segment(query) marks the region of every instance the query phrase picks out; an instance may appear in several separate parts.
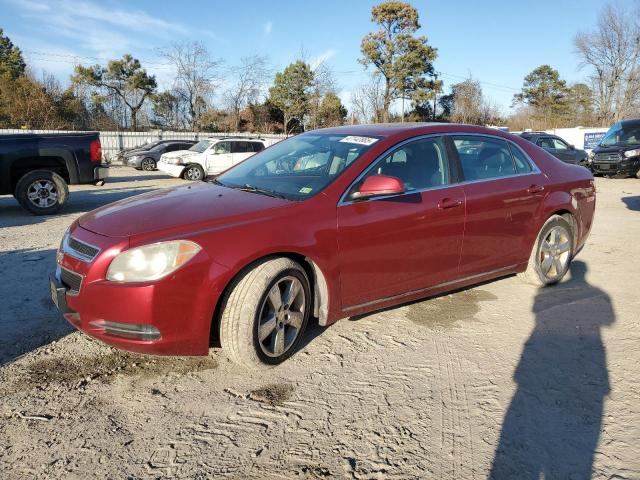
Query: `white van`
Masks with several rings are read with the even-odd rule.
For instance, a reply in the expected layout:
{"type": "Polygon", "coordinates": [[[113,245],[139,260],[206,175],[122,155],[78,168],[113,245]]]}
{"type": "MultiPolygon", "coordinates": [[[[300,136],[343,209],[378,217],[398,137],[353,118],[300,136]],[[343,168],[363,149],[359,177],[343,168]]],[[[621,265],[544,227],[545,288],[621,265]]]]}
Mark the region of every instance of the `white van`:
{"type": "Polygon", "coordinates": [[[201,140],[187,151],[175,152],[162,155],[157,165],[158,170],[175,177],[182,178],[193,181],[202,180],[207,176],[217,175],[222,172],[265,148],[265,143],[264,139],[236,137],[228,137],[226,138],[212,138],[201,140]]]}

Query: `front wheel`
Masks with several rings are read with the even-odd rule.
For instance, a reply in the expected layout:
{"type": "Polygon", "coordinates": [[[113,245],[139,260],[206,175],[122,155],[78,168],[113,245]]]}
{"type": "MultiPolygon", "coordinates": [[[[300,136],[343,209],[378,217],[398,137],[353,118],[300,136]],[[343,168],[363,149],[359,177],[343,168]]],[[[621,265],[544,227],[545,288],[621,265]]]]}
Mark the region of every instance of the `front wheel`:
{"type": "Polygon", "coordinates": [[[544,223],[535,243],[525,272],[520,275],[527,282],[539,286],[548,286],[559,282],[567,273],[573,254],[574,236],[572,227],[564,218],[558,215],[553,215],[544,223]]]}
{"type": "Polygon", "coordinates": [[[152,158],[144,158],[141,163],[141,166],[142,170],[147,171],[152,171],[156,170],[156,163],[154,159],[152,158]]]}
{"type": "Polygon", "coordinates": [[[47,170],[34,170],[21,177],[16,186],[15,191],[15,197],[23,208],[36,215],[47,215],[56,213],[63,207],[69,195],[67,184],[63,178],[54,172],[47,170]]]}
{"type": "Polygon", "coordinates": [[[221,309],[220,338],[223,349],[233,362],[250,368],[278,365],[294,353],[305,329],[312,309],[312,300],[308,278],[302,267],[297,263],[287,258],[275,258],[256,265],[235,282],[221,309]]]}
{"type": "Polygon", "coordinates": [[[192,164],[187,166],[184,171],[183,175],[186,180],[195,181],[200,181],[204,179],[204,171],[201,166],[196,164],[192,164]]]}

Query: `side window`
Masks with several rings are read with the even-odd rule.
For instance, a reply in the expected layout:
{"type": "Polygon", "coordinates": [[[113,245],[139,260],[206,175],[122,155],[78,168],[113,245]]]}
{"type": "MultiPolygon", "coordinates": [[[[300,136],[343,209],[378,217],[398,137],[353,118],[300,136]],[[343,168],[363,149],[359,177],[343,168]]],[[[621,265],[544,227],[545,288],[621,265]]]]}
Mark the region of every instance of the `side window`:
{"type": "Polygon", "coordinates": [[[231,152],[234,153],[247,153],[252,151],[250,148],[249,142],[243,141],[234,141],[232,142],[231,143],[231,152]]]}
{"type": "Polygon", "coordinates": [[[179,144],[173,143],[175,144],[167,144],[165,148],[165,152],[171,152],[179,150],[180,144],[179,144]]]}
{"type": "Polygon", "coordinates": [[[566,150],[568,149],[568,145],[563,141],[559,139],[554,138],[553,140],[554,146],[555,149],[560,150],[566,150]]]}
{"type": "Polygon", "coordinates": [[[385,175],[397,177],[403,181],[407,192],[445,185],[449,184],[449,172],[445,144],[441,137],[417,140],[404,145],[377,162],[372,169],[368,172],[367,176],[378,175],[385,175]]]}
{"type": "Polygon", "coordinates": [[[223,154],[230,153],[231,149],[231,147],[230,142],[219,142],[214,145],[213,149],[213,153],[218,154],[223,154]]]}
{"type": "Polygon", "coordinates": [[[505,141],[496,138],[476,136],[454,136],[453,141],[459,156],[465,180],[476,180],[498,178],[515,174],[515,168],[509,148],[505,141]]]}
{"type": "Polygon", "coordinates": [[[521,150],[517,147],[513,145],[509,145],[513,158],[517,174],[518,173],[528,173],[532,171],[532,167],[529,161],[521,150]]]}
{"type": "Polygon", "coordinates": [[[555,147],[553,142],[551,138],[547,137],[543,137],[538,140],[537,145],[544,149],[554,149],[555,147]]]}
{"type": "Polygon", "coordinates": [[[259,152],[263,150],[265,148],[263,143],[259,142],[252,142],[250,143],[251,151],[255,152],[259,152]]]}

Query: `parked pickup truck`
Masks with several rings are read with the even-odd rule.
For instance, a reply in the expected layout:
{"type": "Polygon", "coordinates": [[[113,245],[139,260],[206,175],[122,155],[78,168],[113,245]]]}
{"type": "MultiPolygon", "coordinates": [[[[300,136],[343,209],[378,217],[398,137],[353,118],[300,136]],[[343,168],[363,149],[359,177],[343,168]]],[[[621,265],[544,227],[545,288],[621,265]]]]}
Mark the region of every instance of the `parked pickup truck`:
{"type": "Polygon", "coordinates": [[[23,208],[37,215],[53,214],[60,210],[69,197],[67,184],[94,184],[103,183],[108,174],[108,167],[102,164],[101,143],[97,132],[70,134],[0,134],[0,194],[12,194],[23,208]]]}

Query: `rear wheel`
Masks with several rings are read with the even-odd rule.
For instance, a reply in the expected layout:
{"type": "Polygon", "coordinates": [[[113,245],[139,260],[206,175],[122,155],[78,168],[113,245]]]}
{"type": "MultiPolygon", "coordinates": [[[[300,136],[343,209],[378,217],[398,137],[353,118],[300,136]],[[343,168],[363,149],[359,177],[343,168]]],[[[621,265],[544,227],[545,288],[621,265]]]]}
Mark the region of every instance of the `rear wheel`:
{"type": "Polygon", "coordinates": [[[184,171],[183,175],[186,180],[195,181],[200,181],[204,179],[204,171],[200,165],[195,164],[191,164],[186,167],[184,171]]]}
{"type": "Polygon", "coordinates": [[[539,234],[530,257],[526,271],[520,275],[527,282],[539,286],[545,286],[557,283],[566,275],[573,255],[574,236],[572,227],[564,218],[558,215],[554,215],[544,224],[539,234]]]}
{"type": "Polygon", "coordinates": [[[233,286],[221,309],[220,339],[224,351],[233,362],[251,368],[274,365],[282,362],[294,353],[308,322],[312,306],[309,282],[306,274],[301,266],[289,258],[275,258],[259,264],[242,276],[233,286]]]}
{"type": "Polygon", "coordinates": [[[152,158],[144,158],[141,163],[141,166],[142,170],[147,171],[152,171],[156,170],[156,163],[154,159],[152,158]]]}
{"type": "Polygon", "coordinates": [[[67,201],[69,194],[67,185],[64,179],[54,172],[47,170],[36,170],[26,174],[18,181],[15,191],[15,197],[22,207],[34,214],[39,215],[45,215],[57,213],[67,201]]]}

